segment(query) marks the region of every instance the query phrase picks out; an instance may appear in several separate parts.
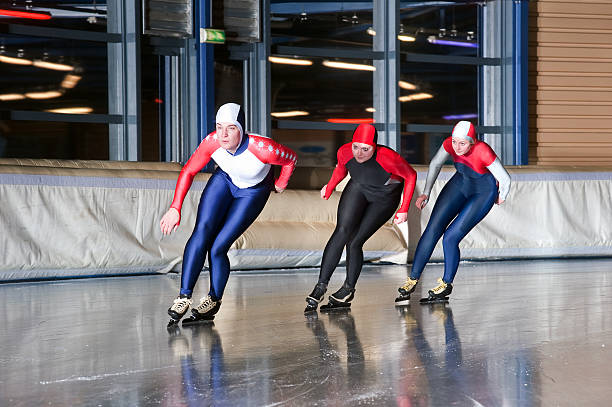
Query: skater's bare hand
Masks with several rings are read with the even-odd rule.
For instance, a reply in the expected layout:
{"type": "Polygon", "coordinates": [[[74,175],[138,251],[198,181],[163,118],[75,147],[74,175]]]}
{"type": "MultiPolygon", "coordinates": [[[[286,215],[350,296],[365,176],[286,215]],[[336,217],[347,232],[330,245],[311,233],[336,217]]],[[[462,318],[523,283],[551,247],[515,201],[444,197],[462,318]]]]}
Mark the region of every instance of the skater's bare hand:
{"type": "Polygon", "coordinates": [[[428,202],[428,196],[424,194],[421,194],[416,200],[415,205],[418,209],[422,210],[426,205],[428,202]]]}
{"type": "Polygon", "coordinates": [[[500,199],[499,195],[498,198],[497,198],[495,203],[498,205],[500,205],[504,203],[506,201],[501,199],[500,199]]]}
{"type": "Polygon", "coordinates": [[[326,192],[327,184],[323,186],[320,192],[321,194],[321,198],[323,199],[327,199],[325,198],[326,192]]]}
{"type": "Polygon", "coordinates": [[[177,229],[179,220],[180,220],[180,215],[177,209],[171,207],[163,216],[160,222],[160,226],[161,232],[165,235],[169,235],[177,229]]]}
{"type": "Polygon", "coordinates": [[[407,212],[402,212],[404,213],[397,213],[394,219],[394,223],[396,224],[400,224],[407,221],[407,212]]]}

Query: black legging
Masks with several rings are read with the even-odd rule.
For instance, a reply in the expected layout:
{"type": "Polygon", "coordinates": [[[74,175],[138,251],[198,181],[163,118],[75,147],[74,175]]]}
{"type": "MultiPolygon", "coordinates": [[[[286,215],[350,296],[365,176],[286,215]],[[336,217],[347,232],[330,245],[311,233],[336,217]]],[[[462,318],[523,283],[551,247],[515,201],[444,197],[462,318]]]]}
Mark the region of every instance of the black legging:
{"type": "Polygon", "coordinates": [[[391,218],[398,206],[400,201],[403,183],[399,183],[381,186],[363,185],[350,179],[342,194],[338,207],[336,227],[324,250],[319,278],[319,282],[327,284],[340,260],[343,249],[346,245],[346,265],[347,273],[345,283],[353,289],[361,272],[363,261],[363,245],[381,226],[391,218]]]}

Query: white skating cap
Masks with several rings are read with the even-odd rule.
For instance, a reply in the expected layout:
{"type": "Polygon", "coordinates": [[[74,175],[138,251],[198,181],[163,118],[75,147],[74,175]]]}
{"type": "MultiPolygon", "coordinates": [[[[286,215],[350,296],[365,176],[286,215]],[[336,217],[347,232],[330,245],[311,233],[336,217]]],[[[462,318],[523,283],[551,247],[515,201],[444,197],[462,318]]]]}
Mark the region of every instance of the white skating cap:
{"type": "Polygon", "coordinates": [[[475,129],[472,123],[468,121],[459,121],[453,129],[452,133],[452,137],[462,138],[467,140],[471,143],[477,142],[475,129]]]}
{"type": "Polygon", "coordinates": [[[237,126],[239,130],[242,137],[244,134],[245,116],[241,106],[235,103],[226,103],[219,108],[216,115],[216,123],[231,123],[237,126]]]}

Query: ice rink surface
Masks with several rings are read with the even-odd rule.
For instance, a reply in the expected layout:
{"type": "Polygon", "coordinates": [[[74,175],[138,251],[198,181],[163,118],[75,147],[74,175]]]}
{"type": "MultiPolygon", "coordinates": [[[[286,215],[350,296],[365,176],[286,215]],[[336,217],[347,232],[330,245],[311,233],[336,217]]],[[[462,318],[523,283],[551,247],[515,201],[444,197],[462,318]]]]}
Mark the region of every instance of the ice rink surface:
{"type": "MultiPolygon", "coordinates": [[[[102,278],[0,285],[0,406],[444,406],[581,406],[610,405],[612,396],[612,259],[586,259],[461,263],[448,305],[419,305],[418,301],[442,274],[443,265],[428,265],[410,305],[398,308],[393,305],[397,287],[405,281],[409,268],[395,265],[365,266],[358,285],[351,311],[303,316],[304,299],[316,282],[318,270],[289,270],[232,273],[215,323],[167,331],[167,310],[178,291],[179,275],[102,278]]],[[[341,287],[345,270],[338,267],[327,294],[341,287]]],[[[203,273],[196,288],[196,300],[208,290],[208,274],[203,273]]]]}

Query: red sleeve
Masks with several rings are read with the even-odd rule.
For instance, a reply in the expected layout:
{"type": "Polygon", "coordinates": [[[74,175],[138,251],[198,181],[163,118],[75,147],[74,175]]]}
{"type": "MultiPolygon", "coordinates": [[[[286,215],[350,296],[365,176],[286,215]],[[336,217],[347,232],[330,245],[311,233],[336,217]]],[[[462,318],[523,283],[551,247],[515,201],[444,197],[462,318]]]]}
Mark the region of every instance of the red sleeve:
{"type": "Polygon", "coordinates": [[[353,157],[352,150],[352,143],[347,143],[339,148],[337,155],[337,164],[333,172],[330,180],[328,181],[327,186],[325,193],[325,197],[326,201],[330,197],[338,183],[344,179],[348,173],[345,165],[353,157]]]}
{"type": "Polygon", "coordinates": [[[279,178],[275,181],[275,186],[281,189],[285,189],[295,168],[297,160],[297,156],[295,152],[289,148],[266,137],[250,135],[251,141],[250,139],[249,150],[253,152],[263,163],[282,166],[281,172],[279,178]]]}
{"type": "Polygon", "coordinates": [[[398,211],[398,213],[408,212],[409,207],[413,194],[416,182],[417,175],[415,170],[396,152],[388,148],[382,147],[377,147],[380,149],[377,153],[377,160],[385,170],[393,175],[401,177],[404,181],[404,186],[402,203],[398,211]]]}
{"type": "Polygon", "coordinates": [[[221,147],[216,138],[215,132],[212,132],[203,140],[182,169],[178,178],[173,201],[170,208],[176,208],[180,215],[183,202],[196,174],[209,162],[214,151],[221,147]]]}

